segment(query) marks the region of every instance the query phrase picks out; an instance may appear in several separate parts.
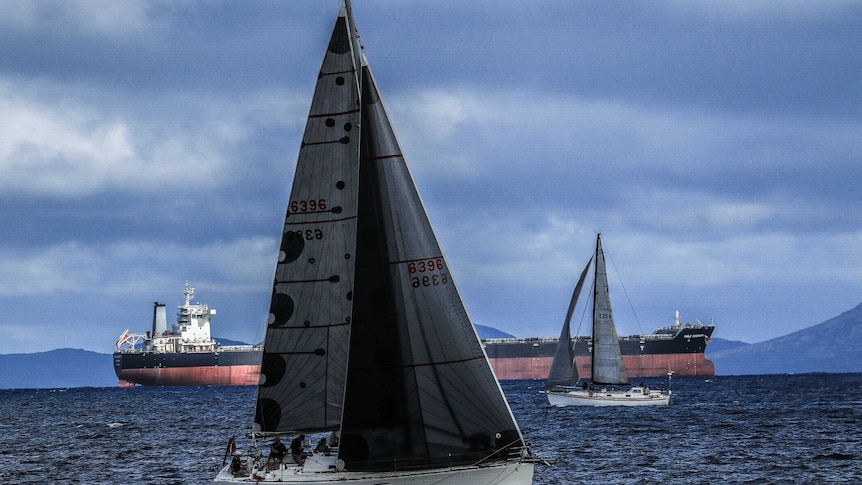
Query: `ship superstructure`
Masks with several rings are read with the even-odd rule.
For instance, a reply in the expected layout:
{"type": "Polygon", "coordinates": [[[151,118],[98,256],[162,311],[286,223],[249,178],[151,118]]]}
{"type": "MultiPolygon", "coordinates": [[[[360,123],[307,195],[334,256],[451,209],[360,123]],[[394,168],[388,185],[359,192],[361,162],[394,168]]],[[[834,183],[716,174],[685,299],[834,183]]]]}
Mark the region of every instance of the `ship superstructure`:
{"type": "Polygon", "coordinates": [[[185,303],[177,307],[177,322],[168,330],[165,304],[154,302],[152,329],[144,333],[130,333],[127,328],[117,340],[114,355],[114,366],[120,387],[132,387],[138,384],[147,386],[200,385],[256,385],[259,380],[260,359],[262,351],[260,347],[247,345],[221,346],[211,337],[211,321],[217,310],[200,303],[192,303],[195,289],[185,282],[185,303]]]}

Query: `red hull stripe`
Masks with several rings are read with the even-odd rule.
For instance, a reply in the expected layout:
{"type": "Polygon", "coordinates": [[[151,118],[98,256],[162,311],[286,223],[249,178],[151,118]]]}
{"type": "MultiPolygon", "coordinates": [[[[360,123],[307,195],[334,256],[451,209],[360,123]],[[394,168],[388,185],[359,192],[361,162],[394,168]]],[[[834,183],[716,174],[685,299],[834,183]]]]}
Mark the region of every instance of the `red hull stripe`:
{"type": "Polygon", "coordinates": [[[120,372],[119,378],[121,382],[126,381],[135,383],[145,386],[244,386],[257,385],[259,381],[260,365],[237,365],[235,366],[178,367],[173,368],[125,369],[120,372]]]}
{"type": "MultiPolygon", "coordinates": [[[[714,364],[705,358],[703,354],[666,354],[657,355],[623,356],[626,373],[631,380],[642,377],[666,377],[668,371],[673,371],[675,376],[715,376],[714,364]]],[[[489,359],[496,376],[499,380],[546,379],[549,373],[553,357],[526,357],[524,358],[495,358],[489,359]]],[[[577,356],[576,361],[580,378],[589,378],[591,358],[577,356]]]]}

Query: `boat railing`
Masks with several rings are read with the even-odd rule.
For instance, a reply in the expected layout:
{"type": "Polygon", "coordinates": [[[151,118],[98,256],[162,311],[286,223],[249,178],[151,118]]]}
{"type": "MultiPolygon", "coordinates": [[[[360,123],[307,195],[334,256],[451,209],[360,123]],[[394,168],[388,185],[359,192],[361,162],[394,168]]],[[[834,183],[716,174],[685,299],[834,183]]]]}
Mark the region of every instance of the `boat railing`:
{"type": "Polygon", "coordinates": [[[221,345],[216,347],[215,351],[222,352],[233,352],[240,351],[257,350],[261,350],[264,348],[260,345],[221,345]]]}

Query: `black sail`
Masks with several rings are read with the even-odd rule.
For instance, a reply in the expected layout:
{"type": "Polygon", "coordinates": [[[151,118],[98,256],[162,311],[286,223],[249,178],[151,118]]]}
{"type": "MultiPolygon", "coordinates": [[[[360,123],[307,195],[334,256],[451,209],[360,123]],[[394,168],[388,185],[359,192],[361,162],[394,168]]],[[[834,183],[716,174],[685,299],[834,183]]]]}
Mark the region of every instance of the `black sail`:
{"type": "Polygon", "coordinates": [[[299,154],[279,252],[261,367],[261,382],[258,389],[255,429],[262,434],[317,430],[337,430],[340,425],[345,385],[356,249],[356,220],[359,168],[359,92],[353,38],[346,13],[343,8],[336,22],[318,78],[299,154]]]}
{"type": "Polygon", "coordinates": [[[381,470],[434,467],[499,459],[519,450],[524,442],[463,304],[403,156],[368,65],[362,69],[362,129],[356,274],[348,378],[339,456],[351,470],[381,470]]]}

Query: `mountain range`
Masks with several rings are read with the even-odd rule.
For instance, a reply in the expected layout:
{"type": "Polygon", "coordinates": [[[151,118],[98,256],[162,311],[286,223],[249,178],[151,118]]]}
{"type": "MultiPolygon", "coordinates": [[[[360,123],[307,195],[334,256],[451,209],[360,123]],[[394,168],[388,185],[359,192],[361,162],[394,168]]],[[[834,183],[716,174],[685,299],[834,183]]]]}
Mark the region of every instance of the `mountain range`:
{"type": "Polygon", "coordinates": [[[714,363],[717,375],[737,375],[791,373],[812,373],[816,372],[833,373],[862,372],[862,303],[856,307],[822,323],[784,336],[762,342],[751,344],[713,339],[706,351],[706,357],[714,363]]]}
{"type": "MultiPolygon", "coordinates": [[[[742,375],[800,373],[839,373],[862,372],[862,304],[822,323],[778,338],[753,344],[714,338],[707,348],[705,357],[714,362],[717,375],[742,375]]],[[[113,387],[117,385],[117,379],[113,371],[112,355],[77,349],[59,349],[40,353],[0,355],[0,389],[91,387],[113,387]]],[[[480,338],[512,338],[513,336],[491,327],[476,325],[480,338]]],[[[216,339],[226,345],[243,343],[216,339]]]]}

